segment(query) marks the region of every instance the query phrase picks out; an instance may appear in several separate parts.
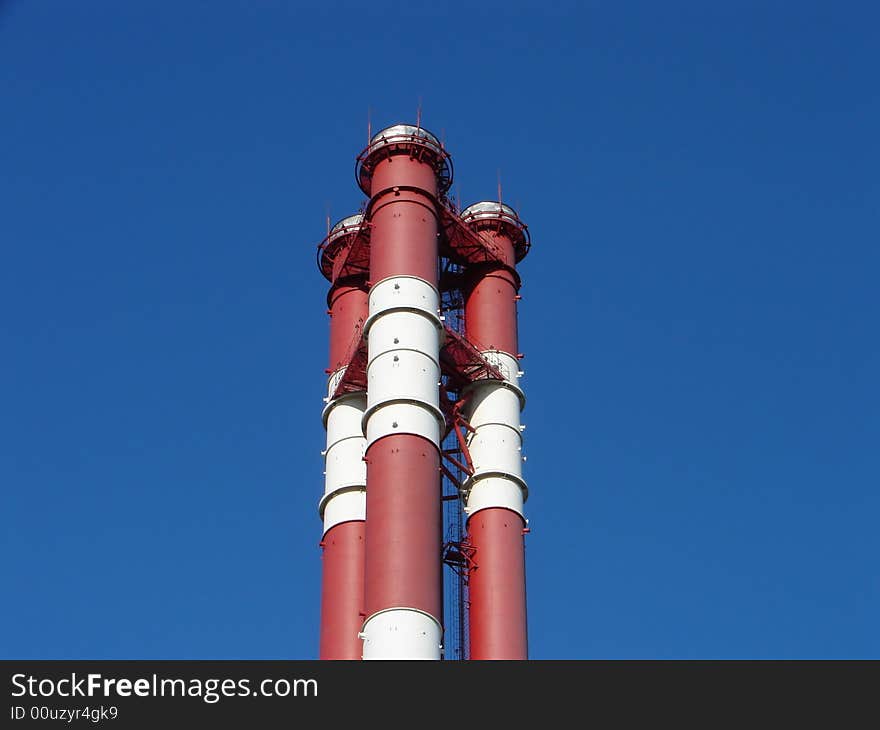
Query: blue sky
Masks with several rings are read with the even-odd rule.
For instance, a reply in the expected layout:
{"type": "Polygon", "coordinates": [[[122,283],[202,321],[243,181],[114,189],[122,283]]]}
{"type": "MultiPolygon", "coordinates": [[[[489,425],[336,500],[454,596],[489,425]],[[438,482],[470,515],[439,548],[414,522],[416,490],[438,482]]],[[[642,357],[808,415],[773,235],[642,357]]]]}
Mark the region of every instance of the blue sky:
{"type": "Polygon", "coordinates": [[[444,139],[455,160],[455,192],[465,204],[494,195],[499,168],[505,196],[531,227],[533,250],[522,266],[521,343],[527,393],[528,581],[531,654],[537,658],[880,657],[878,551],[880,407],[877,278],[880,271],[880,98],[876,79],[880,14],[870,3],[684,2],[454,5],[321,3],[324,9],[282,2],[34,2],[0,4],[0,323],[0,482],[3,494],[1,652],[7,658],[311,658],[317,653],[323,383],[327,344],[326,285],[313,260],[328,212],[335,221],[363,202],[353,180],[354,158],[366,142],[368,109],[375,128],[416,117],[444,139]]]}

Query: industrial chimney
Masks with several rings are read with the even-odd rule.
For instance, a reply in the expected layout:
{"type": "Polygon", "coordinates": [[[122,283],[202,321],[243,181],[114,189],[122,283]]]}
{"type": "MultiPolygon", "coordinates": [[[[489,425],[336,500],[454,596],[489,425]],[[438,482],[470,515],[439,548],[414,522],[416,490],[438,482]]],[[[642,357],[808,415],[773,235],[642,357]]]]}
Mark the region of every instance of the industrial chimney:
{"type": "Polygon", "coordinates": [[[446,195],[452,182],[452,160],[436,136],[419,126],[399,124],[378,132],[357,159],[356,180],[368,199],[361,213],[339,221],[318,248],[318,266],[329,282],[330,348],[327,395],[323,418],[327,433],[324,494],[318,506],[323,522],[323,566],[320,655],[321,659],[440,659],[444,657],[443,563],[453,570],[459,614],[470,616],[444,638],[457,644],[457,656],[478,659],[527,659],[524,535],[527,531],[523,508],[528,492],[522,474],[521,412],[525,401],[520,379],[517,321],[520,279],[515,266],[530,251],[529,231],[513,209],[499,201],[479,202],[459,212],[446,195]],[[444,529],[444,501],[456,499],[454,517],[467,531],[444,529]]]}

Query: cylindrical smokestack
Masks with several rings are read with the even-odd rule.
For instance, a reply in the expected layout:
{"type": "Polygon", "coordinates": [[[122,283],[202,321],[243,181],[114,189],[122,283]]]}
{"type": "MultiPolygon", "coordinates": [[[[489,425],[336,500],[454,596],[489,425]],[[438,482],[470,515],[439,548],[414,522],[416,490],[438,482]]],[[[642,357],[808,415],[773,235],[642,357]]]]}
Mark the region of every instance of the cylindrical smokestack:
{"type": "Polygon", "coordinates": [[[500,261],[471,267],[465,294],[465,335],[502,374],[503,380],[481,380],[471,385],[463,412],[473,430],[467,438],[474,473],[463,485],[468,538],[474,550],[474,564],[469,575],[469,623],[471,659],[528,659],[524,543],[525,523],[523,505],[528,491],[522,476],[522,444],[520,414],[525,399],[519,383],[516,304],[519,281],[514,265],[528,250],[527,230],[511,207],[495,202],[480,202],[462,211],[461,219],[490,242],[500,261]]]}
{"type": "Polygon", "coordinates": [[[322,270],[332,283],[328,298],[330,321],[329,371],[327,404],[322,415],[328,436],[325,457],[325,493],[318,506],[324,529],[321,545],[323,550],[321,617],[319,658],[324,659],[361,659],[360,634],[363,604],[366,492],[365,441],[360,425],[368,400],[365,392],[350,392],[333,397],[361,336],[368,313],[366,275],[346,275],[340,271],[340,263],[361,231],[363,216],[357,215],[344,219],[334,226],[323,246],[322,270]]]}
{"type": "Polygon", "coordinates": [[[438,194],[445,191],[450,182],[448,158],[437,138],[419,127],[398,124],[375,135],[358,161],[358,182],[371,199],[367,211],[371,227],[369,316],[365,328],[368,345],[368,403],[364,420],[367,443],[367,499],[364,644],[363,659],[440,659],[442,648],[441,546],[440,450],[444,419],[439,407],[439,352],[442,328],[439,312],[438,273],[438,194]]]}

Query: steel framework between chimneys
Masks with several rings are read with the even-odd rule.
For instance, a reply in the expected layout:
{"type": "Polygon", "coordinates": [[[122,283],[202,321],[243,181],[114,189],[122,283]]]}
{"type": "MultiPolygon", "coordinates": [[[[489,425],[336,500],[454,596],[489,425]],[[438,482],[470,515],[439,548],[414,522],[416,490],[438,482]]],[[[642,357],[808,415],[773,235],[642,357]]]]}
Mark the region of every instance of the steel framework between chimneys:
{"type": "Polygon", "coordinates": [[[330,321],[329,374],[323,421],[326,428],[325,489],[318,508],[323,524],[323,563],[319,657],[323,659],[443,659],[443,560],[454,554],[466,589],[458,597],[468,608],[469,659],[527,659],[527,638],[524,539],[527,530],[523,507],[528,491],[522,476],[522,409],[524,405],[517,338],[518,264],[530,250],[528,230],[512,208],[498,201],[481,202],[459,211],[446,196],[452,181],[451,158],[436,137],[419,126],[395,125],[377,133],[357,159],[356,180],[369,199],[362,213],[338,221],[318,248],[318,266],[330,283],[328,302],[330,321]],[[444,543],[441,479],[454,480],[466,519],[466,534],[457,544],[444,543]],[[443,301],[463,309],[463,328],[450,326],[443,301]],[[452,433],[456,449],[443,448],[444,439],[452,433]]]}

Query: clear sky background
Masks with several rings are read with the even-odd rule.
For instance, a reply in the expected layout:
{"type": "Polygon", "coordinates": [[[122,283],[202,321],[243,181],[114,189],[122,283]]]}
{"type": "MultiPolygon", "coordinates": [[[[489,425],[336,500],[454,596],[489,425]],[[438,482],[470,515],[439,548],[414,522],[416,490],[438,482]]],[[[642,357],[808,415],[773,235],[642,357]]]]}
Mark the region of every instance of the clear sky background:
{"type": "Polygon", "coordinates": [[[308,658],[317,656],[323,430],[320,419],[327,353],[326,283],[314,264],[327,213],[336,221],[364,201],[353,180],[354,158],[366,143],[368,108],[375,128],[414,119],[421,98],[423,125],[444,138],[456,164],[455,192],[464,204],[495,195],[499,168],[505,196],[530,226],[534,248],[524,263],[520,327],[527,395],[528,583],[531,654],[537,658],[880,657],[880,464],[880,364],[878,278],[880,271],[880,13],[874,3],[757,2],[393,3],[299,5],[292,2],[20,2],[0,3],[0,487],[2,495],[0,654],[8,658],[308,658]]]}

